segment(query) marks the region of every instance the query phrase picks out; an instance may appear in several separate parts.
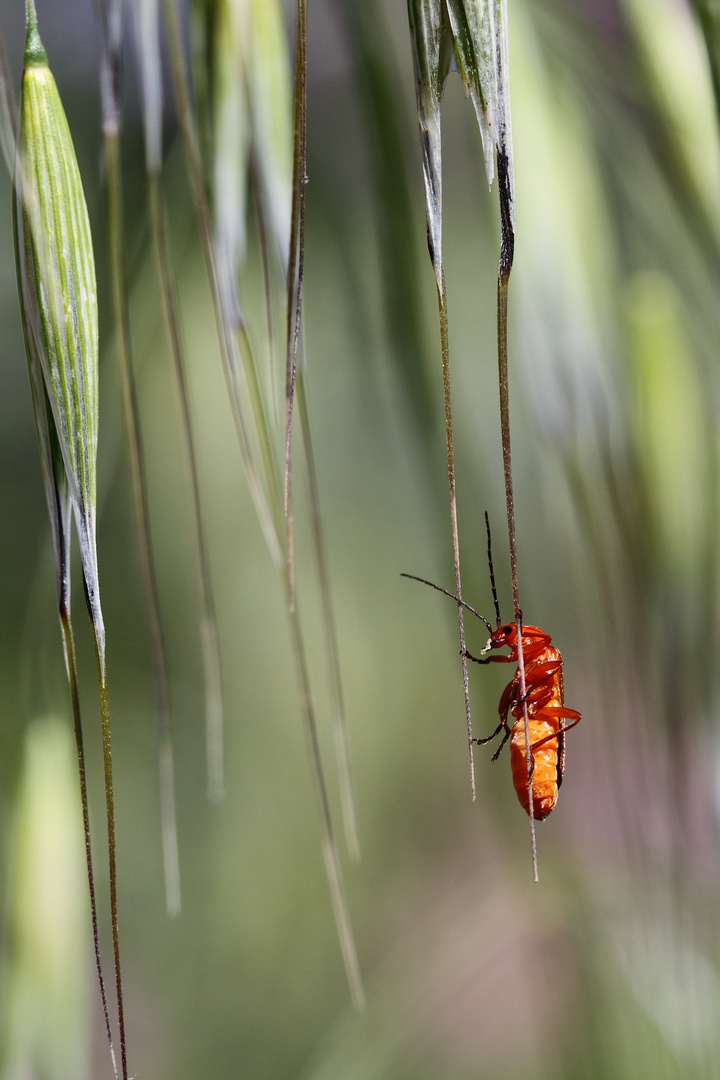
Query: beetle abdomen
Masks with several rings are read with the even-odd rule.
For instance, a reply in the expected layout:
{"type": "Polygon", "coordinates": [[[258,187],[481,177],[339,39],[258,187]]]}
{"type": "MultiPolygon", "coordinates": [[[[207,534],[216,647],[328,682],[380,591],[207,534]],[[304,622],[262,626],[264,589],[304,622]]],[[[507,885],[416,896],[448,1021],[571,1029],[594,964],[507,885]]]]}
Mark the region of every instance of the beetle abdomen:
{"type": "MultiPolygon", "coordinates": [[[[549,815],[556,803],[558,794],[558,740],[556,736],[533,751],[534,767],[532,778],[533,813],[535,819],[542,820],[549,815]]],[[[514,724],[510,743],[511,749],[511,765],[515,790],[524,809],[529,813],[527,764],[524,719],[520,718],[514,724]]],[[[546,720],[541,713],[529,719],[529,731],[531,747],[544,739],[557,733],[558,725],[556,720],[546,720]]]]}

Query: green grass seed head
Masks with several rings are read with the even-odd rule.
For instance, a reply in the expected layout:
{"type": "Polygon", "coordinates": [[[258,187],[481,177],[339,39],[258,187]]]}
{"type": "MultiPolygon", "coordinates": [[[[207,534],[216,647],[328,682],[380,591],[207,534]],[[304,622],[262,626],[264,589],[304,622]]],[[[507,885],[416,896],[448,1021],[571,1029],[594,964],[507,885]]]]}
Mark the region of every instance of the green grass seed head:
{"type": "MultiPolygon", "coordinates": [[[[74,512],[80,547],[86,594],[96,637],[100,670],[105,670],[105,638],[99,595],[96,543],[96,470],[98,415],[98,315],[94,255],[85,198],[69,127],[38,31],[34,7],[30,2],[21,97],[19,138],[15,177],[16,217],[16,249],[19,289],[31,376],[41,371],[74,512]]],[[[36,411],[41,452],[46,462],[48,433],[41,425],[42,411],[36,411]]]]}
{"type": "Polygon", "coordinates": [[[21,209],[18,220],[18,255],[20,297],[28,333],[36,343],[77,512],[90,525],[94,520],[96,493],[96,469],[98,397],[98,315],[94,258],[86,203],[68,124],[32,12],[29,15],[21,99],[17,184],[21,209]]]}

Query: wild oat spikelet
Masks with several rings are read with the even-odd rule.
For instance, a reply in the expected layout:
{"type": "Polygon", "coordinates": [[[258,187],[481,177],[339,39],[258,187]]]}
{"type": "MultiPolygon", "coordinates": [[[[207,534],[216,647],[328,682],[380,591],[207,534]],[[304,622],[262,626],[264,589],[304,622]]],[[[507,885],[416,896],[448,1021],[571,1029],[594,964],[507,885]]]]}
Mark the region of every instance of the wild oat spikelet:
{"type": "Polygon", "coordinates": [[[95,645],[101,718],[107,823],[110,902],[122,1079],[128,1076],[117,910],[117,872],[110,718],[105,656],[105,635],[100,603],[96,545],[96,469],[98,418],[98,313],[94,258],[86,203],[68,124],[39,34],[33,0],[28,0],[27,29],[15,178],[15,234],[19,289],[37,431],[55,549],[59,608],[76,731],[96,961],[113,1070],[118,1078],[100,956],[77,679],[70,611],[68,497],[72,503],[80,547],[84,585],[95,645]]]}
{"type": "MultiPolygon", "coordinates": [[[[31,366],[34,360],[41,367],[71,494],[80,542],[83,570],[95,623],[102,629],[98,595],[96,544],[96,467],[98,415],[98,313],[94,258],[87,209],[72,139],[57,88],[31,10],[28,21],[21,100],[19,146],[16,172],[19,287],[31,366]]],[[[100,651],[104,666],[104,635],[101,631],[100,651]]]]}

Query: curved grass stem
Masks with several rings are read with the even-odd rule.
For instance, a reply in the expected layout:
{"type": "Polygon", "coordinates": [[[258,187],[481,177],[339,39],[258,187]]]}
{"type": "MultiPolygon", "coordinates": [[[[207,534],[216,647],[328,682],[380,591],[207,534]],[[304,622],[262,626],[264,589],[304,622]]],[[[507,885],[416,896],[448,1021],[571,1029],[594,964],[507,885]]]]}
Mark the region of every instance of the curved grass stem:
{"type": "Polygon", "coordinates": [[[353,1004],[360,1010],[365,1006],[365,997],[344,886],[341,866],[334,835],[330,805],[322,760],[303,635],[297,605],[290,606],[289,582],[286,578],[288,594],[288,612],[292,645],[296,663],[301,709],[314,792],[320,821],[322,849],[340,945],[353,1004]]]}
{"type": "Polygon", "coordinates": [[[103,638],[103,626],[98,624],[97,607],[92,604],[88,596],[87,583],[84,579],[86,599],[94,640],[101,723],[108,845],[108,856],[111,920],[121,1060],[121,1080],[128,1080],[126,1036],[118,922],[117,871],[115,813],[111,734],[109,702],[105,661],[101,645],[103,638]]]}
{"type": "Polygon", "coordinates": [[[300,370],[297,381],[297,398],[307,469],[313,542],[320,588],[329,677],[333,708],[333,730],[346,844],[351,857],[357,862],[360,857],[360,847],[347,721],[340,664],[339,646],[328,562],[321,513],[319,487],[314,453],[304,373],[300,370]]]}
{"type": "Polygon", "coordinates": [[[514,254],[514,231],[511,208],[512,200],[508,156],[501,144],[497,151],[497,162],[501,225],[501,251],[499,263],[497,297],[498,366],[502,445],[514,616],[516,625],[518,648],[518,670],[523,711],[528,781],[531,852],[534,881],[538,881],[537,851],[532,788],[533,758],[530,743],[522,633],[522,613],[519,599],[513,481],[512,472],[509,405],[508,359],[508,289],[514,254]]]}
{"type": "Polygon", "coordinates": [[[216,613],[211,578],[209,552],[202,520],[199,468],[193,428],[184,344],[181,330],[177,296],[162,200],[160,175],[149,170],[147,178],[150,223],[170,343],[173,365],[180,403],[182,426],[190,483],[191,513],[194,528],[201,610],[200,632],[205,692],[207,784],[210,801],[221,801],[224,796],[224,717],[221,657],[216,613]]]}
{"type": "MultiPolygon", "coordinates": [[[[353,1000],[359,1007],[364,998],[331,819],[330,806],[319,747],[304,640],[295,605],[291,498],[289,478],[286,474],[285,501],[255,358],[245,321],[231,316],[226,299],[230,294],[225,281],[221,281],[215,251],[196,122],[190,96],[189,81],[176,0],[165,0],[164,7],[175,97],[189,178],[212,296],[225,378],[248,482],[273,560],[283,581],[298,678],[302,714],[321,825],[322,847],[338,933],[353,1000]],[[262,458],[266,487],[257,468],[240,395],[238,354],[239,350],[262,458]],[[282,525],[284,504],[287,508],[285,529],[282,525]]],[[[291,246],[291,267],[288,271],[288,292],[292,314],[288,314],[288,337],[294,340],[294,364],[291,359],[292,379],[288,375],[286,393],[294,376],[299,348],[301,304],[296,291],[298,280],[301,301],[304,235],[299,225],[299,211],[293,210],[295,225],[291,246]]],[[[304,188],[304,93],[303,89],[301,115],[302,138],[296,126],[296,175],[304,188]],[[302,147],[302,168],[297,171],[298,146],[302,147]]],[[[290,412],[286,412],[286,454],[289,443],[290,412]]],[[[303,88],[305,75],[304,43],[300,67],[303,88]]],[[[304,42],[304,0],[299,0],[303,13],[300,36],[304,42]]],[[[304,206],[304,189],[294,198],[304,206]]]]}
{"type": "Polygon", "coordinates": [[[449,356],[449,332],[446,289],[444,271],[441,264],[436,272],[440,325],[447,467],[456,594],[458,602],[458,620],[461,651],[462,677],[469,751],[471,789],[473,801],[476,797],[474,765],[472,725],[467,662],[462,593],[454,457],[453,422],[452,413],[449,356]]]}
{"type": "Polygon", "coordinates": [[[100,948],[98,922],[98,915],[92,852],[84,745],[80,708],[76,655],[69,605],[63,597],[59,606],[59,616],[62,633],[67,676],[70,690],[80,787],[83,827],[92,927],[94,955],[104,1021],[114,1075],[117,1080],[118,1074],[100,948]]]}
{"type": "Polygon", "coordinates": [[[204,181],[199,143],[190,96],[189,81],[176,0],[165,0],[164,9],[174,92],[188,175],[210,287],[225,380],[246,474],[264,535],[274,561],[279,568],[283,566],[282,545],[255,462],[244,413],[237,392],[235,373],[233,327],[222,302],[222,291],[212,237],[211,217],[204,181]]]}
{"type": "Polygon", "coordinates": [[[305,195],[307,160],[307,8],[305,0],[297,0],[294,113],[294,137],[291,228],[287,277],[287,324],[285,464],[284,506],[288,522],[289,553],[291,597],[293,568],[291,482],[291,435],[295,385],[299,354],[304,278],[305,195]]]}
{"type": "Polygon", "coordinates": [[[130,468],[144,595],[151,641],[156,698],[156,709],[159,755],[159,775],[166,904],[169,914],[177,915],[181,908],[180,876],[175,802],[174,763],[167,654],[161,618],[157,576],[152,546],[147,485],[132,350],[125,268],[119,128],[107,126],[104,141],[108,213],[109,250],[114,316],[117,335],[130,463],[130,468]]]}
{"type": "MultiPolygon", "coordinates": [[[[279,508],[281,504],[281,496],[278,470],[268,414],[261,389],[259,372],[252,343],[245,322],[241,320],[237,325],[236,336],[239,350],[243,363],[243,370],[256,429],[267,488],[269,506],[274,515],[276,528],[281,532],[279,508]]],[[[238,372],[233,369],[236,396],[239,402],[238,372]]]]}

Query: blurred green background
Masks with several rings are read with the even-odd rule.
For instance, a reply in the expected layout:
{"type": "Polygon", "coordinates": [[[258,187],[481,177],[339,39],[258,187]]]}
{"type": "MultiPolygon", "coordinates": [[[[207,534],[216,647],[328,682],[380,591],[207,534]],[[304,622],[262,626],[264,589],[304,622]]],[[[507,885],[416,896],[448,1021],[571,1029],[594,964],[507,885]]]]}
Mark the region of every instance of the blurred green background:
{"type": "MultiPolygon", "coordinates": [[[[129,30],[124,147],[131,305],[162,609],[171,665],[183,910],[174,921],[164,911],[152,686],[109,306],[100,157],[97,44],[91,4],[40,5],[39,23],[76,143],[95,236],[101,307],[100,551],[114,725],[121,934],[132,1076],[326,1080],[420,1080],[716,1077],[720,1069],[720,743],[718,739],[718,344],[720,340],[720,170],[713,90],[701,35],[682,0],[511,1],[511,76],[517,195],[517,255],[511,285],[511,407],[521,600],[525,619],[546,628],[564,654],[567,703],[585,718],[568,739],[566,777],[556,812],[538,828],[540,885],[532,883],[527,819],[512,792],[508,761],[476,748],[477,802],[471,803],[454,604],[398,576],[405,570],[450,587],[453,572],[445,479],[437,305],[428,257],[405,6],[318,0],[309,11],[309,137],[305,321],[308,387],[339,631],[363,854],[359,866],[342,857],[368,1004],[361,1016],[351,1010],[325,880],[281,592],[247,489],[220,366],[210,298],[172,112],[167,110],[165,185],[197,423],[203,500],[221,633],[227,716],[227,797],[219,807],[206,801],[197,589],[179,413],[147,236],[139,107],[129,30]]],[[[91,958],[68,701],[54,602],[52,562],[14,280],[9,177],[0,174],[0,499],[0,796],[1,1062],[3,1080],[111,1076],[91,958]]],[[[487,191],[473,111],[452,75],[443,102],[445,236],[464,595],[483,612],[491,613],[482,513],[491,514],[502,612],[510,614],[495,358],[496,193],[487,191]]],[[[322,633],[300,466],[296,467],[298,575],[327,764],[332,764],[322,633]]],[[[104,906],[101,763],[91,645],[76,602],[100,894],[104,906]]],[[[507,670],[470,671],[476,735],[490,734],[507,670]]],[[[5,3],[0,16],[3,49],[20,85],[23,5],[5,3]]],[[[244,283],[250,318],[261,287],[250,257],[244,283]]],[[[476,653],[487,633],[471,626],[468,647],[476,653]]]]}

